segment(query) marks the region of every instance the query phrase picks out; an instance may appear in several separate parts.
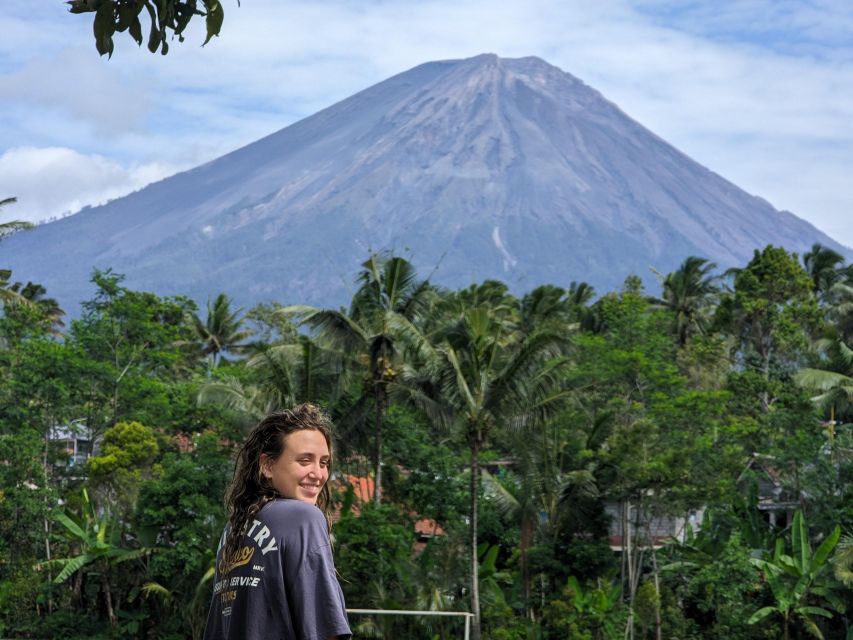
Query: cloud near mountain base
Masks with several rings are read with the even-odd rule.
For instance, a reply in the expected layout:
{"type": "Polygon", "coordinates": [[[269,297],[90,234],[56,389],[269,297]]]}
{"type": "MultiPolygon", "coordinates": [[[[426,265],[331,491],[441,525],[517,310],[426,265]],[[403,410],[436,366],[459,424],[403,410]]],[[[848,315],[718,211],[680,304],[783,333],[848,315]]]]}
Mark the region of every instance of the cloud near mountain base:
{"type": "Polygon", "coordinates": [[[3,210],[0,220],[17,219],[39,222],[77,212],[85,205],[98,205],[127,194],[175,173],[177,169],[169,165],[155,162],[138,165],[124,166],[115,161],[99,155],[86,155],[65,147],[15,147],[0,155],[0,198],[16,196],[19,202],[3,210]]]}

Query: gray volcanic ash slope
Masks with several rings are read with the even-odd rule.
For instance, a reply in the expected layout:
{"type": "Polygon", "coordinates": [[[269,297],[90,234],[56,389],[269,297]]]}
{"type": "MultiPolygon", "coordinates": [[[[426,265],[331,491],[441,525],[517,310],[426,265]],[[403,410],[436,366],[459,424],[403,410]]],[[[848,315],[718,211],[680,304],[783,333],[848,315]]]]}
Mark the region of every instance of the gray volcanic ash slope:
{"type": "Polygon", "coordinates": [[[120,199],[8,239],[1,248],[3,266],[13,267],[15,278],[43,282],[51,293],[71,308],[92,294],[87,280],[94,266],[127,274],[127,285],[164,294],[184,293],[201,301],[223,290],[243,305],[267,299],[335,306],[347,300],[353,275],[370,250],[391,249],[410,257],[425,276],[438,264],[433,280],[455,288],[488,278],[502,279],[518,292],[546,282],[566,286],[571,280],[586,280],[602,291],[615,287],[632,271],[648,279],[650,265],[666,273],[691,254],[710,258],[723,267],[746,264],[754,249],[770,243],[803,252],[815,241],[851,254],[808,223],[742,191],[655,136],[579,80],[537,58],[507,59],[485,54],[471,59],[428,63],[391,78],[265,138],[193,170],[172,177],[120,199]]]}

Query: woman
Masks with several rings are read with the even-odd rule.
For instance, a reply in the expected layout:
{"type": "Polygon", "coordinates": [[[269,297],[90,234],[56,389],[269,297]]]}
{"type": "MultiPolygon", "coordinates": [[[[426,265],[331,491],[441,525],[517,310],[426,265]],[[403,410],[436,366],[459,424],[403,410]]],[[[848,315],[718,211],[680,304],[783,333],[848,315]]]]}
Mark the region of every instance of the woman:
{"type": "Polygon", "coordinates": [[[229,520],[219,544],[213,595],[204,636],[205,640],[267,639],[318,640],[350,637],[343,596],[335,574],[329,536],[329,517],[330,497],[327,483],[331,461],[331,423],[314,405],[302,404],[291,410],[272,414],[261,421],[253,430],[239,452],[233,480],[226,499],[229,520]]]}

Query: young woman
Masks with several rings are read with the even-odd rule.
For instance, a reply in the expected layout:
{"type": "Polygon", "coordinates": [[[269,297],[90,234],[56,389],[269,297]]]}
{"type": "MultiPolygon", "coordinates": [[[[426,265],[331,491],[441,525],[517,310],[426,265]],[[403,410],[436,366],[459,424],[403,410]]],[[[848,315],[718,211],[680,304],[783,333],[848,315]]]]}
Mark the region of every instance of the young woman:
{"type": "Polygon", "coordinates": [[[314,405],[302,404],[291,410],[273,414],[263,419],[253,430],[239,452],[232,484],[226,498],[229,520],[219,544],[213,595],[204,636],[204,640],[323,640],[351,637],[343,597],[334,569],[329,536],[329,490],[327,486],[331,462],[331,423],[314,405]]]}

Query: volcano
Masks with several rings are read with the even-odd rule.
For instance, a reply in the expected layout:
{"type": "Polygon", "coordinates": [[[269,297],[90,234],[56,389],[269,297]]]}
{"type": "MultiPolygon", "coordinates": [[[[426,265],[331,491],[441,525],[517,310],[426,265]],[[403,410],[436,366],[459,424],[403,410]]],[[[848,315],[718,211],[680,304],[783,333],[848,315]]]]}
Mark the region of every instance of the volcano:
{"type": "Polygon", "coordinates": [[[356,271],[371,251],[390,250],[409,259],[436,283],[457,288],[487,279],[501,279],[517,294],[544,283],[566,286],[572,281],[589,281],[600,293],[619,286],[630,272],[652,280],[650,266],[667,273],[691,254],[708,258],[723,268],[746,264],[755,249],[771,244],[802,252],[817,241],[849,256],[851,252],[793,214],[778,210],[694,161],[623,113],[618,107],[578,79],[538,58],[503,59],[487,53],[470,59],[430,62],[395,76],[239,150],[115,200],[5,240],[2,247],[3,266],[12,267],[16,279],[40,282],[70,310],[93,293],[89,278],[94,267],[126,274],[126,285],[167,295],[186,294],[202,303],[222,290],[243,306],[267,300],[335,307],[348,301],[356,271]]]}

